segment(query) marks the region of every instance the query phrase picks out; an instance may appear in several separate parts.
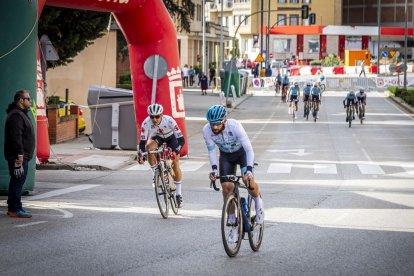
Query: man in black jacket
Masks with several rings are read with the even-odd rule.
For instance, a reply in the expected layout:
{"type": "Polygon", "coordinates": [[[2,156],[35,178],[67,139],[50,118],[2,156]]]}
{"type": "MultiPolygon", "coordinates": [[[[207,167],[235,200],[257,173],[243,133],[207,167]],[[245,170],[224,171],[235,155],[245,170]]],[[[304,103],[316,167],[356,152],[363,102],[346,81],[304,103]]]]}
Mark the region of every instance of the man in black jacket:
{"type": "Polygon", "coordinates": [[[21,198],[23,186],[27,177],[28,163],[33,157],[35,145],[35,131],[31,120],[28,115],[31,104],[31,99],[28,90],[18,90],[14,96],[14,102],[10,104],[7,110],[7,117],[5,125],[4,154],[8,164],[10,178],[8,196],[8,210],[7,214],[11,217],[29,218],[33,215],[26,211],[22,208],[21,198]]]}

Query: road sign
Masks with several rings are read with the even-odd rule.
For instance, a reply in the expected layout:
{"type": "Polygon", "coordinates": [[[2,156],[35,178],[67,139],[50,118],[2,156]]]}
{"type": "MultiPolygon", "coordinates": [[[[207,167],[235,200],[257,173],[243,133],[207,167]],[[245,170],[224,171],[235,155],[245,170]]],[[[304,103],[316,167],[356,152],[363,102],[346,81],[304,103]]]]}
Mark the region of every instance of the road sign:
{"type": "Polygon", "coordinates": [[[265,62],[265,61],[262,55],[261,56],[260,52],[255,60],[255,62],[265,62]]]}
{"type": "Polygon", "coordinates": [[[381,54],[382,57],[388,57],[388,51],[382,51],[381,54]]]}
{"type": "Polygon", "coordinates": [[[389,70],[392,74],[393,73],[397,70],[397,68],[396,64],[392,63],[389,65],[389,70]]]}

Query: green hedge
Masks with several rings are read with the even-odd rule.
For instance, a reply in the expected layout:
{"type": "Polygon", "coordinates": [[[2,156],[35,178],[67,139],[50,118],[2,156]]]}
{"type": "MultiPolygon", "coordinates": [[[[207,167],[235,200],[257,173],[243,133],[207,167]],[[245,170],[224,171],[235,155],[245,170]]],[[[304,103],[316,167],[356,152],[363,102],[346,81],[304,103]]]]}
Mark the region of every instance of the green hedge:
{"type": "Polygon", "coordinates": [[[132,85],[131,83],[127,84],[119,84],[119,83],[115,86],[118,88],[127,89],[132,90],[132,85]]]}
{"type": "Polygon", "coordinates": [[[399,97],[405,101],[408,104],[412,106],[414,106],[414,88],[407,88],[407,89],[399,87],[388,87],[388,89],[391,93],[397,97],[399,97]]]}

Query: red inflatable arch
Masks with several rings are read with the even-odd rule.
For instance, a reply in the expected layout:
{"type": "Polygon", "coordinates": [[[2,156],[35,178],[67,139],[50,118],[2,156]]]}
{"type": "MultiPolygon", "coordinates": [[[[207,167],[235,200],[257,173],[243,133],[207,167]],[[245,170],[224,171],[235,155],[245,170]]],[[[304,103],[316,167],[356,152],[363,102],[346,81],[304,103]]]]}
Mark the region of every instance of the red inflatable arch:
{"type": "MultiPolygon", "coordinates": [[[[181,71],[179,61],[178,46],[175,27],[169,14],[162,0],[39,0],[39,14],[44,5],[89,10],[113,13],[128,43],[134,99],[135,113],[138,133],[137,137],[140,137],[141,124],[147,116],[146,110],[148,105],[154,102],[162,104],[164,108],[164,113],[172,116],[177,122],[182,131],[185,138],[187,137],[185,123],[185,113],[182,86],[181,71]]],[[[186,155],[188,151],[188,143],[181,149],[181,155],[186,155]]]]}

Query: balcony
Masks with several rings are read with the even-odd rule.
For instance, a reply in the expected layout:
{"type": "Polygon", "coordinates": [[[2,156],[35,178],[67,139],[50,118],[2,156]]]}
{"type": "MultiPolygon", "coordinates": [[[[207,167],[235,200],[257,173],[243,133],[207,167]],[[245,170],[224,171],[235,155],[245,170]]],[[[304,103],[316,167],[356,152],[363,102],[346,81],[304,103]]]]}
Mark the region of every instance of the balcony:
{"type": "Polygon", "coordinates": [[[225,3],[225,9],[233,9],[233,0],[227,0],[225,3]]]}
{"type": "Polygon", "coordinates": [[[217,3],[210,3],[210,9],[213,10],[217,10],[217,3]]]}

